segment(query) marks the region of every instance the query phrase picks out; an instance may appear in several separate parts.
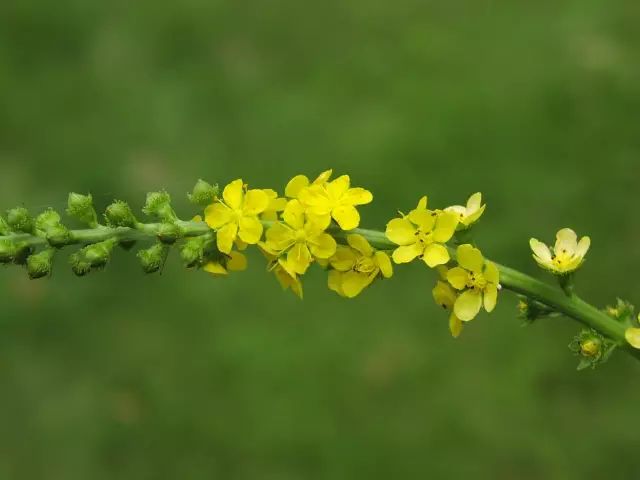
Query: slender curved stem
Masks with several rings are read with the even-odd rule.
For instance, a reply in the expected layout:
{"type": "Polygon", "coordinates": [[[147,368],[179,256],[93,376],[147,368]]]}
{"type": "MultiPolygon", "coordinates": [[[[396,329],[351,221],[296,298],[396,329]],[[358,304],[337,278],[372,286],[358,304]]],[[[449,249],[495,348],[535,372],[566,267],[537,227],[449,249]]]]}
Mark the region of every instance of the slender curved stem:
{"type": "MultiPolygon", "coordinates": [[[[548,284],[505,266],[497,264],[500,272],[500,280],[502,287],[535,300],[599,332],[617,343],[628,353],[640,360],[640,351],[631,347],[625,340],[625,326],[575,295],[568,296],[559,288],[548,284]]],[[[121,227],[113,228],[102,226],[93,229],[71,230],[67,245],[78,244],[90,244],[114,238],[120,241],[150,240],[156,237],[160,230],[162,223],[140,223],[134,228],[121,227]]],[[[398,246],[388,240],[382,231],[363,229],[357,229],[347,232],[332,228],[329,232],[340,242],[345,244],[348,233],[357,233],[365,237],[374,248],[385,250],[393,250],[398,246]]],[[[178,223],[183,237],[193,237],[212,233],[211,229],[204,223],[179,221],[178,223]]],[[[47,246],[46,238],[28,234],[14,234],[0,237],[34,247],[47,246]]],[[[272,222],[263,222],[268,226],[272,222]]]]}

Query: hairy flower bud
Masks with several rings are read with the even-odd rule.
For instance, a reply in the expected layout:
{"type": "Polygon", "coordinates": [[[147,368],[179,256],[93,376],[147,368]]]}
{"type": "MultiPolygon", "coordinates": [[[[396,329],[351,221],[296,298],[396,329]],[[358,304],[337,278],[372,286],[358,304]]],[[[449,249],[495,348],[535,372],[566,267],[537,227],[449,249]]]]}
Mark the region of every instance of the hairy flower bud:
{"type": "Polygon", "coordinates": [[[17,207],[7,211],[7,222],[11,230],[15,231],[15,232],[32,233],[34,228],[34,223],[33,219],[26,208],[22,207],[17,207]]]}
{"type": "Polygon", "coordinates": [[[108,226],[113,227],[125,227],[134,228],[138,222],[130,207],[126,202],[117,200],[107,207],[104,215],[108,226]]]}
{"type": "Polygon", "coordinates": [[[96,212],[94,208],[91,194],[84,195],[73,192],[69,194],[68,203],[67,214],[79,221],[88,225],[89,227],[94,228],[98,225],[96,212]]]}
{"type": "Polygon", "coordinates": [[[170,223],[176,221],[177,217],[171,206],[171,198],[169,194],[163,190],[159,192],[151,192],[147,194],[146,202],[143,208],[143,212],[147,215],[151,216],[161,221],[170,223]]]}
{"type": "Polygon", "coordinates": [[[168,252],[168,247],[160,242],[147,249],[141,250],[137,254],[144,272],[149,274],[159,271],[162,267],[166,259],[168,252]]]}
{"type": "Polygon", "coordinates": [[[202,265],[205,257],[205,250],[208,245],[213,245],[213,239],[209,236],[201,236],[188,239],[182,246],[181,251],[180,251],[182,260],[187,268],[197,267],[202,265]]]}
{"type": "Polygon", "coordinates": [[[157,235],[158,239],[163,243],[169,245],[174,244],[182,235],[182,231],[180,227],[172,223],[164,223],[159,226],[157,235]]]}
{"type": "Polygon", "coordinates": [[[48,248],[40,252],[32,255],[27,258],[27,270],[28,274],[31,279],[38,279],[50,275],[52,268],[52,262],[55,250],[51,248],[48,248]]]}
{"type": "Polygon", "coordinates": [[[212,204],[219,193],[219,189],[218,185],[212,185],[205,181],[201,179],[199,179],[193,189],[192,193],[188,194],[188,198],[193,204],[205,207],[206,206],[212,204]]]}
{"type": "Polygon", "coordinates": [[[17,247],[14,241],[10,239],[6,238],[0,238],[0,263],[12,263],[17,253],[17,247]]]}

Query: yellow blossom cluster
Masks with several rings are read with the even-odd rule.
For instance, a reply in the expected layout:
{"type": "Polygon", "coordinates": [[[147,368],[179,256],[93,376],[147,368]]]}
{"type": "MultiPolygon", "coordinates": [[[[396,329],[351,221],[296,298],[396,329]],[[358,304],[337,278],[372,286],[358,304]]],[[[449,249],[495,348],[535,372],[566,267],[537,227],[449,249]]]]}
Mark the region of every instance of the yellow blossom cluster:
{"type": "Polygon", "coordinates": [[[300,297],[304,294],[300,278],[314,262],[329,270],[328,285],[332,290],[345,297],[355,297],[378,278],[388,278],[393,274],[388,254],[374,250],[365,238],[354,233],[343,235],[347,245],[338,245],[335,237],[341,232],[356,229],[360,223],[360,215],[356,207],[373,202],[373,194],[364,188],[352,187],[350,178],[347,174],[332,179],[332,170],[327,170],[312,181],[302,174],[292,178],[285,187],[285,196],[281,198],[274,189],[249,189],[242,179],[234,180],[224,188],[222,196],[205,209],[205,221],[216,233],[216,245],[226,262],[208,262],[203,269],[214,274],[225,274],[230,270],[246,267],[246,260],[241,252],[249,245],[256,245],[268,260],[269,270],[273,272],[283,288],[290,289],[300,297]]]}

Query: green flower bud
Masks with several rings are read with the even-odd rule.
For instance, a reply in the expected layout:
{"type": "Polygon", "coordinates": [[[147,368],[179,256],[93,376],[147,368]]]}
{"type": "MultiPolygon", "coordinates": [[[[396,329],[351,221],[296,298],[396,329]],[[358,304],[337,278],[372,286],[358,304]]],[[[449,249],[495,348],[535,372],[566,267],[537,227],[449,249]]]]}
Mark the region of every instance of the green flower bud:
{"type": "Polygon", "coordinates": [[[48,228],[46,234],[46,238],[50,246],[58,248],[62,247],[68,244],[70,240],[71,236],[68,228],[61,224],[48,228]]]}
{"type": "Polygon", "coordinates": [[[580,359],[577,369],[582,370],[588,368],[595,368],[599,365],[607,361],[617,345],[604,337],[596,331],[591,329],[583,329],[573,340],[570,344],[569,347],[580,359]]]}
{"type": "Polygon", "coordinates": [[[201,266],[204,262],[205,250],[207,246],[213,243],[211,237],[207,236],[200,236],[188,239],[182,246],[181,251],[181,257],[186,267],[189,268],[201,266]]]}
{"type": "Polygon", "coordinates": [[[159,226],[157,235],[158,239],[163,243],[169,245],[175,243],[178,239],[182,237],[182,229],[178,226],[174,224],[170,223],[164,223],[159,226]]]}
{"type": "Polygon", "coordinates": [[[83,254],[80,252],[76,252],[70,256],[70,262],[72,267],[72,271],[78,276],[81,277],[87,275],[91,270],[91,264],[85,260],[83,254]]]}
{"type": "Polygon", "coordinates": [[[26,208],[22,207],[18,207],[7,211],[7,222],[11,230],[15,231],[15,232],[32,233],[34,228],[34,223],[33,219],[26,208]]]}
{"type": "Polygon", "coordinates": [[[108,263],[112,251],[114,247],[118,242],[112,238],[95,244],[89,245],[83,249],[85,260],[94,268],[102,268],[108,263]]]}
{"type": "Polygon", "coordinates": [[[69,194],[68,203],[67,214],[79,221],[88,225],[89,227],[94,228],[98,225],[96,212],[93,206],[93,202],[91,194],[83,195],[73,192],[69,194]]]}
{"type": "Polygon", "coordinates": [[[6,238],[0,238],[0,263],[4,263],[4,264],[13,262],[18,250],[15,242],[10,239],[6,238]]]}
{"type": "Polygon", "coordinates": [[[212,185],[205,181],[201,179],[199,179],[193,189],[192,193],[188,194],[189,199],[192,203],[203,207],[213,203],[215,199],[219,193],[219,189],[218,185],[212,185]]]}
{"type": "Polygon", "coordinates": [[[52,262],[55,251],[51,247],[36,254],[30,255],[27,259],[27,270],[28,274],[31,279],[38,279],[50,275],[52,270],[52,262]]]}
{"type": "Polygon", "coordinates": [[[147,194],[146,202],[142,212],[163,222],[171,223],[178,219],[171,206],[171,197],[167,192],[163,191],[159,192],[151,192],[147,194]]]}
{"type": "Polygon", "coordinates": [[[127,202],[121,201],[116,201],[108,206],[105,212],[105,217],[107,225],[111,227],[125,227],[134,228],[138,222],[127,202]]]}
{"type": "Polygon", "coordinates": [[[149,274],[157,272],[161,269],[165,262],[169,250],[167,246],[160,243],[158,243],[147,249],[141,250],[137,254],[144,272],[149,274]]]}

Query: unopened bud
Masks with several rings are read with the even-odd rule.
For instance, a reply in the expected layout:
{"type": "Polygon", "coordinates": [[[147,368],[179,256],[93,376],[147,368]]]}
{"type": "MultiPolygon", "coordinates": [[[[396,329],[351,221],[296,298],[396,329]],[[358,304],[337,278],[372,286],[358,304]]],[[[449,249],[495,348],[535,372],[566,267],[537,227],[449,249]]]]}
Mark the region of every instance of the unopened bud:
{"type": "Polygon", "coordinates": [[[128,203],[121,201],[116,201],[107,207],[105,213],[105,218],[108,226],[113,227],[124,227],[135,228],[137,221],[128,203]]]}
{"type": "Polygon", "coordinates": [[[79,221],[88,225],[89,227],[94,228],[98,225],[96,212],[93,205],[92,197],[90,194],[84,195],[76,193],[69,193],[68,202],[67,214],[79,221]]]}
{"type": "Polygon", "coordinates": [[[176,242],[182,235],[182,231],[180,227],[174,224],[170,223],[164,223],[159,226],[157,236],[160,241],[165,244],[170,245],[176,242]]]}
{"type": "Polygon", "coordinates": [[[158,243],[147,249],[141,250],[137,254],[144,272],[150,274],[159,271],[162,267],[166,259],[168,252],[168,246],[158,243]]]}
{"type": "Polygon", "coordinates": [[[143,212],[147,215],[151,216],[163,222],[171,223],[177,219],[177,217],[171,206],[171,197],[167,192],[161,191],[159,192],[151,192],[147,194],[146,202],[143,208],[143,212]]]}
{"type": "Polygon", "coordinates": [[[219,193],[219,187],[216,185],[212,185],[205,181],[201,179],[199,179],[193,189],[192,193],[188,194],[189,200],[194,204],[201,206],[206,206],[214,202],[214,200],[219,193]]]}
{"type": "Polygon", "coordinates": [[[30,255],[27,259],[27,270],[28,274],[31,279],[38,279],[50,275],[52,268],[52,262],[55,250],[50,248],[49,248],[36,254],[30,255]]]}
{"type": "Polygon", "coordinates": [[[32,233],[34,228],[34,223],[33,219],[26,208],[22,207],[17,207],[7,211],[7,223],[10,229],[16,232],[32,233]]]}

